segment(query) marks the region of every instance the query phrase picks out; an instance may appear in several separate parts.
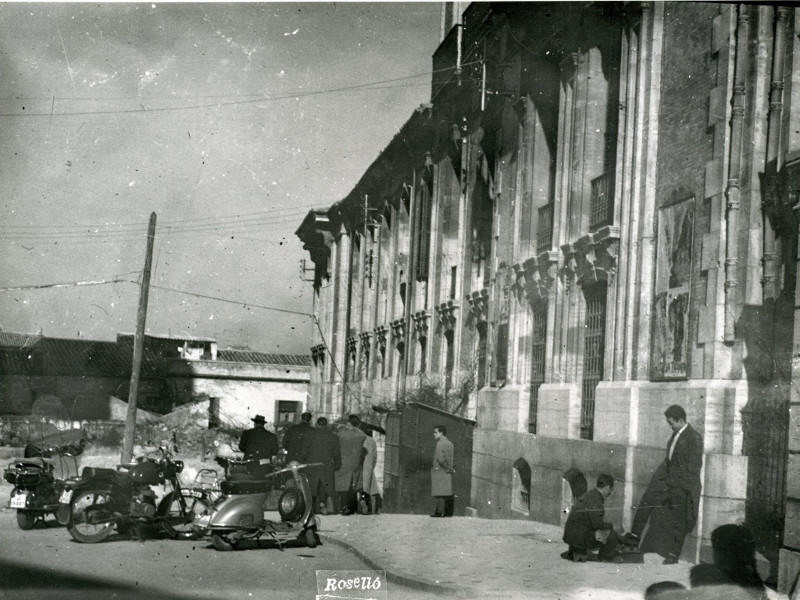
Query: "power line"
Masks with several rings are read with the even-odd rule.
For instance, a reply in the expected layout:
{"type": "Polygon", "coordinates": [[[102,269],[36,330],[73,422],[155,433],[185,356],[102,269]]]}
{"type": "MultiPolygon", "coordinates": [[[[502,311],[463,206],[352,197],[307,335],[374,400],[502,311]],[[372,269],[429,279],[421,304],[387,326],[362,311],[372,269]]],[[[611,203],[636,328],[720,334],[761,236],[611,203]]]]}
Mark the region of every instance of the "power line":
{"type": "MultiPolygon", "coordinates": [[[[250,220],[250,217],[261,217],[266,218],[273,215],[278,216],[282,213],[300,211],[307,211],[313,209],[315,205],[296,205],[285,207],[277,207],[267,210],[249,213],[198,218],[194,219],[180,219],[169,221],[165,221],[157,226],[158,229],[165,229],[183,224],[201,224],[209,221],[218,222],[241,220],[250,220]]],[[[112,227],[127,228],[132,227],[139,233],[146,231],[138,222],[124,223],[81,224],[71,225],[20,225],[14,226],[0,224],[0,230],[34,230],[38,231],[52,229],[73,229],[82,232],[88,229],[96,229],[112,227]]]]}
{"type": "Polygon", "coordinates": [[[161,107],[147,108],[142,105],[140,100],[137,108],[130,109],[60,112],[62,113],[46,112],[0,113],[0,117],[42,117],[83,116],[117,114],[141,114],[223,107],[242,105],[296,98],[304,98],[318,95],[356,91],[369,91],[416,85],[428,85],[428,82],[417,84],[406,84],[402,86],[380,86],[379,84],[399,81],[405,79],[409,79],[423,75],[431,75],[431,72],[421,74],[342,87],[304,92],[285,93],[245,100],[234,100],[226,102],[209,103],[170,107],[161,107]]]}
{"type": "Polygon", "coordinates": [[[112,279],[110,280],[97,280],[85,281],[69,282],[46,284],[24,286],[8,287],[0,288],[0,292],[7,291],[15,291],[30,290],[54,288],[89,286],[110,284],[117,283],[134,283],[126,279],[112,279]]]}
{"type": "MultiPolygon", "coordinates": [[[[214,296],[195,293],[157,285],[151,283],[149,287],[202,298],[214,300],[246,307],[250,307],[302,316],[313,317],[312,313],[296,311],[274,307],[266,306],[239,300],[233,300],[214,296]]],[[[127,281],[130,283],[136,283],[132,281],[127,281]]]]}

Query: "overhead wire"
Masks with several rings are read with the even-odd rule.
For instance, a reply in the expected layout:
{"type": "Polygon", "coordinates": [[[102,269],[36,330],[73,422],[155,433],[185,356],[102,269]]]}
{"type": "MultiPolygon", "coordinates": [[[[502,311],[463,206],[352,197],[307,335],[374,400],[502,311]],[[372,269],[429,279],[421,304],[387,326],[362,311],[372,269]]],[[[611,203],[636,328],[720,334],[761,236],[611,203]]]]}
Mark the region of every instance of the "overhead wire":
{"type": "MultiPolygon", "coordinates": [[[[141,98],[130,98],[138,104],[137,108],[131,109],[60,112],[51,111],[45,112],[5,113],[0,113],[0,117],[42,117],[83,116],[115,114],[142,114],[186,110],[194,110],[210,108],[217,108],[296,98],[304,98],[319,95],[352,91],[367,91],[393,88],[398,86],[391,86],[379,87],[385,83],[391,83],[423,76],[430,76],[440,71],[450,71],[450,67],[442,69],[429,71],[407,76],[321,90],[313,90],[305,92],[284,92],[273,95],[264,95],[252,99],[169,107],[157,107],[147,108],[143,106],[141,98]]],[[[428,81],[415,85],[429,85],[428,81]]],[[[46,100],[51,101],[52,97],[46,100]]]]}

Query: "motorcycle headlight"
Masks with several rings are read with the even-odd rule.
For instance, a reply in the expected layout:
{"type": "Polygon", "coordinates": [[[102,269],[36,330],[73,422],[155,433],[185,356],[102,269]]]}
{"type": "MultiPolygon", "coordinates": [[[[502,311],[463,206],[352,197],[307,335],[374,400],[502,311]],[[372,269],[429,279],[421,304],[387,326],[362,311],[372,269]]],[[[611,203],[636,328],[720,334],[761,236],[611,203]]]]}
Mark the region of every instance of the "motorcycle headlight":
{"type": "Polygon", "coordinates": [[[183,470],[184,466],[184,462],[180,460],[175,460],[174,463],[175,473],[180,474],[183,470]]]}

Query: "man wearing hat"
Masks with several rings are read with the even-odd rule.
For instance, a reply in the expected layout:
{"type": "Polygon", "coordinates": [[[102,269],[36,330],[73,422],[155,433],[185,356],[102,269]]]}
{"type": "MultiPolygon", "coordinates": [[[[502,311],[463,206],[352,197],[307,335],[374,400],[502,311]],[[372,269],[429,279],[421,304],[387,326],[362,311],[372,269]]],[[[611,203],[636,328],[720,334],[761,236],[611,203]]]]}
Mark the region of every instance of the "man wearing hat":
{"type": "MultiPolygon", "coordinates": [[[[265,429],[265,416],[257,414],[254,418],[250,419],[254,422],[254,427],[243,432],[239,444],[239,448],[244,454],[244,460],[258,460],[267,458],[271,460],[279,451],[279,445],[277,435],[265,429]]],[[[254,477],[268,473],[272,468],[268,465],[263,465],[261,469],[257,467],[248,469],[254,477]]]]}
{"type": "Polygon", "coordinates": [[[283,444],[284,448],[287,452],[287,461],[300,461],[304,445],[304,439],[309,433],[313,429],[311,423],[312,413],[308,412],[304,412],[301,416],[301,421],[290,426],[286,431],[283,438],[283,444]]]}

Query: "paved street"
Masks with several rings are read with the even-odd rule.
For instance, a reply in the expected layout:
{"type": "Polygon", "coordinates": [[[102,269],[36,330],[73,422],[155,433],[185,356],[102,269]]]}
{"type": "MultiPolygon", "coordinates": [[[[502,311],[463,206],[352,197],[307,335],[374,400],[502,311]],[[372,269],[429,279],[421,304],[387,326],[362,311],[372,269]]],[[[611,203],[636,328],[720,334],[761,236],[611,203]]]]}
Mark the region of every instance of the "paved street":
{"type": "MultiPolygon", "coordinates": [[[[74,543],[65,528],[59,527],[51,520],[52,527],[23,531],[18,529],[13,511],[0,509],[0,598],[12,600],[25,599],[91,600],[113,598],[122,600],[257,599],[314,600],[316,593],[316,570],[365,570],[370,568],[354,554],[332,543],[326,543],[314,549],[299,547],[281,551],[264,543],[259,548],[252,545],[246,550],[226,553],[216,552],[207,540],[188,542],[159,539],[141,542],[120,538],[105,543],[90,545],[74,543]]],[[[413,600],[433,600],[435,594],[388,583],[389,598],[407,598],[413,600]]]]}
{"type": "MultiPolygon", "coordinates": [[[[265,598],[300,599],[316,597],[316,570],[386,571],[388,599],[429,600],[443,596],[464,599],[586,599],[641,600],[645,588],[656,581],[673,580],[688,586],[689,563],[664,567],[659,556],[646,555],[644,564],[571,563],[559,558],[564,548],[559,527],[529,521],[464,518],[432,519],[426,516],[384,514],[376,516],[322,516],[322,545],[314,549],[295,547],[281,551],[266,542],[223,554],[214,550],[206,539],[192,543],[154,538],[141,542],[119,537],[105,543],[90,545],[74,543],[66,530],[51,520],[49,527],[26,531],[18,530],[13,511],[0,509],[0,598],[47,598],[91,600],[95,598],[145,599],[171,600],[265,598]]],[[[771,599],[786,598],[770,591],[771,599]]]]}

